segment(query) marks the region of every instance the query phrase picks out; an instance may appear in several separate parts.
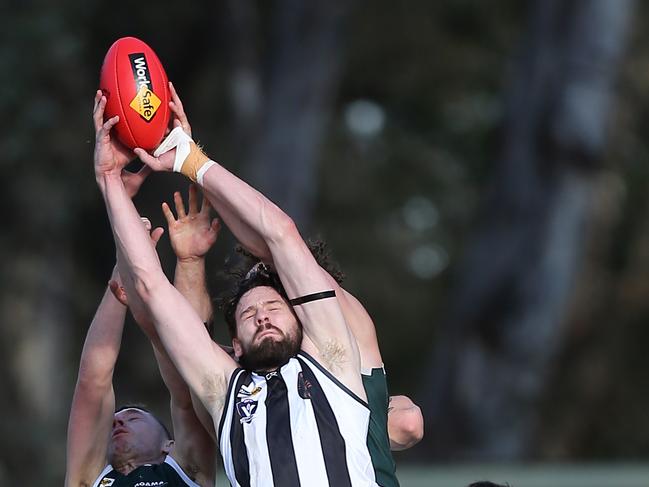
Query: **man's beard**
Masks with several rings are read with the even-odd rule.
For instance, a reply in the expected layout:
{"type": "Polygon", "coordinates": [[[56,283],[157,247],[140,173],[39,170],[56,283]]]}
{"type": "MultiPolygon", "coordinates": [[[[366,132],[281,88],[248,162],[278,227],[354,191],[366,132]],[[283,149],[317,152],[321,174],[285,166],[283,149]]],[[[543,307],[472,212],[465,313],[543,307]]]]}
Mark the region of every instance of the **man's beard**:
{"type": "Polygon", "coordinates": [[[302,341],[302,328],[298,326],[295,334],[288,335],[276,329],[282,333],[282,340],[275,339],[272,335],[264,338],[261,342],[251,345],[239,358],[239,362],[245,369],[253,371],[261,371],[275,369],[285,364],[289,359],[297,354],[300,349],[302,341]]]}

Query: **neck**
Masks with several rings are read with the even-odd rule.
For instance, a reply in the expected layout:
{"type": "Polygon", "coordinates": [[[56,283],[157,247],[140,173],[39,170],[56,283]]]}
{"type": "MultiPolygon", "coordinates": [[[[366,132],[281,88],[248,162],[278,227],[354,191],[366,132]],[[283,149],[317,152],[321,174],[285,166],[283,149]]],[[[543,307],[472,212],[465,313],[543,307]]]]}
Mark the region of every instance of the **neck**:
{"type": "Polygon", "coordinates": [[[114,458],[111,465],[114,469],[124,475],[127,475],[140,466],[147,464],[158,464],[163,463],[166,456],[166,454],[162,453],[158,457],[152,458],[114,458]]]}

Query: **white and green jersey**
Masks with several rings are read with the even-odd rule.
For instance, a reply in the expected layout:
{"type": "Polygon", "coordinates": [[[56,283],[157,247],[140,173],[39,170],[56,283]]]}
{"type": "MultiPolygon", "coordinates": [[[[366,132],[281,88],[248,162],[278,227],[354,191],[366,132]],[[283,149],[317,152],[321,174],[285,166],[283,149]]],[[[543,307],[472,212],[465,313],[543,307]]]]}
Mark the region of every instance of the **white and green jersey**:
{"type": "Polygon", "coordinates": [[[139,466],[127,475],[124,475],[113,469],[112,465],[107,465],[94,483],[92,487],[201,487],[191,480],[172,457],[167,456],[162,464],[147,464],[139,466]]]}

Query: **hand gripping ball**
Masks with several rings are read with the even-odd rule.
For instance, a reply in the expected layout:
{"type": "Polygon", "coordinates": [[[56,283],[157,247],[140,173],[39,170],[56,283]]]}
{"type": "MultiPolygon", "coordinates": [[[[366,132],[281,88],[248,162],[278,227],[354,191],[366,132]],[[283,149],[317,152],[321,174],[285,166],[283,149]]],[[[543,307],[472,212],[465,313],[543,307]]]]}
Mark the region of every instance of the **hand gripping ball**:
{"type": "Polygon", "coordinates": [[[104,115],[105,120],[119,114],[120,119],[114,128],[118,139],[126,146],[130,148],[140,147],[149,151],[157,147],[163,138],[168,127],[170,115],[169,105],[170,97],[167,76],[161,62],[153,50],[145,42],[133,37],[124,37],[115,41],[106,54],[100,73],[100,88],[107,99],[104,115]]]}

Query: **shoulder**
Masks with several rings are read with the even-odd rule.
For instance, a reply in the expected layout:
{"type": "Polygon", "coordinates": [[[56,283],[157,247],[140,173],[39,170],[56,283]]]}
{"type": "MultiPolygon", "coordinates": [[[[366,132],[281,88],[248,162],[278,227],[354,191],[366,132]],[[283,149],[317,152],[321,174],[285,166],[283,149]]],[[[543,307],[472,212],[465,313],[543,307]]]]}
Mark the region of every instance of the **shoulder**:
{"type": "Polygon", "coordinates": [[[105,466],[91,486],[92,487],[102,487],[105,485],[111,485],[117,478],[123,476],[119,472],[115,471],[110,464],[105,466]],[[104,482],[108,480],[108,483],[104,482]]]}
{"type": "Polygon", "coordinates": [[[173,470],[184,483],[178,485],[186,485],[190,487],[200,487],[199,484],[195,483],[174,459],[170,454],[165,459],[164,464],[173,470]]]}
{"type": "Polygon", "coordinates": [[[304,378],[308,380],[312,379],[315,383],[320,385],[325,395],[329,396],[333,395],[339,398],[347,398],[352,400],[352,402],[360,405],[365,409],[369,409],[366,399],[366,394],[361,395],[358,394],[344,383],[315,358],[303,350],[301,350],[295,359],[295,363],[299,363],[300,368],[304,374],[304,378]]]}

